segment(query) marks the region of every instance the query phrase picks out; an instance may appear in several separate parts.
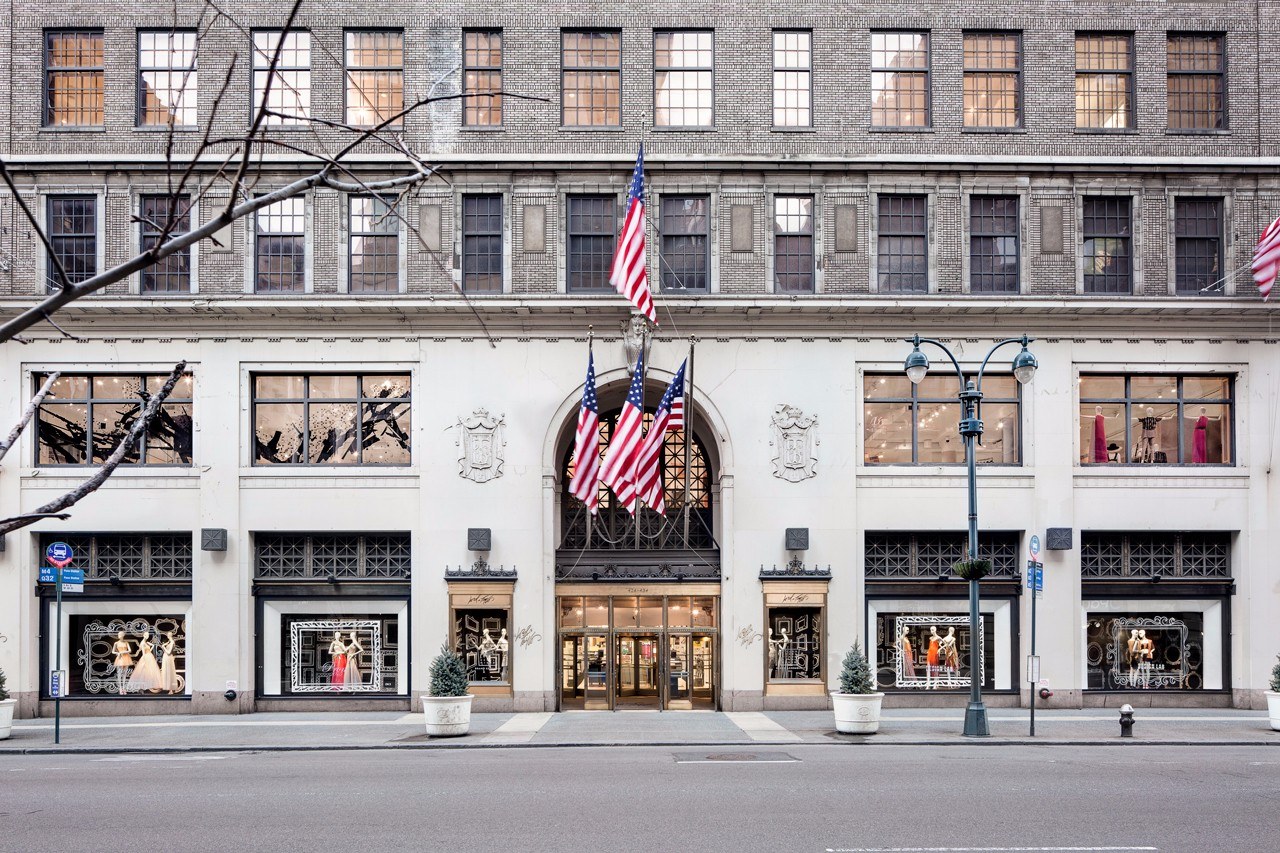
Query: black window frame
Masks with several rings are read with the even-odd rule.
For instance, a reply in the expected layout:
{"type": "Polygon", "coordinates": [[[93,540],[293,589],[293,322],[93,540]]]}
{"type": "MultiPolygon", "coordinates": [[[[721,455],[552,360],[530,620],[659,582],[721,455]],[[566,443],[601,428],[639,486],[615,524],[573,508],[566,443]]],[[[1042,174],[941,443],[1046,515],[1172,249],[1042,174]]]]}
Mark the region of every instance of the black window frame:
{"type": "MultiPolygon", "coordinates": [[[[871,30],[871,49],[869,61],[869,73],[871,105],[870,110],[870,129],[874,131],[901,131],[916,132],[933,130],[932,95],[932,31],[927,29],[901,29],[879,30],[871,30]],[[924,115],[922,124],[878,124],[876,120],[877,108],[875,104],[876,96],[875,78],[876,74],[907,74],[924,79],[924,115]],[[890,65],[876,65],[876,55],[875,38],[879,35],[901,35],[924,36],[924,68],[903,68],[890,65]]],[[[896,105],[893,110],[899,117],[904,110],[896,105]]],[[[891,90],[897,93],[905,91],[896,86],[891,90]]]]}
{"type": "Polygon", "coordinates": [[[254,372],[250,376],[250,440],[251,466],[264,469],[379,468],[408,467],[413,464],[412,418],[413,414],[412,373],[403,369],[373,372],[273,371],[254,372]],[[358,458],[352,462],[310,462],[310,409],[312,404],[321,405],[352,404],[356,409],[356,445],[359,449],[358,458]],[[365,407],[371,404],[390,404],[406,404],[410,422],[408,458],[405,462],[364,462],[364,419],[365,407]],[[257,443],[258,403],[268,404],[302,405],[303,438],[298,451],[299,458],[307,461],[289,462],[260,461],[257,443]],[[302,397],[258,397],[257,379],[271,377],[300,377],[303,381],[302,397]],[[311,392],[311,380],[317,377],[354,377],[357,395],[350,397],[332,397],[314,396],[311,392]],[[364,378],[373,376],[404,377],[407,389],[403,397],[370,396],[364,393],[364,378]]]}
{"type": "MultiPolygon", "coordinates": [[[[150,71],[173,74],[183,74],[182,104],[178,111],[189,109],[197,120],[189,124],[174,122],[172,129],[189,131],[198,129],[199,80],[198,75],[198,31],[187,28],[138,28],[136,35],[136,99],[135,126],[139,128],[168,129],[169,123],[160,124],[144,120],[147,114],[145,94],[147,90],[143,76],[150,71]],[[191,36],[192,40],[191,50],[191,65],[184,67],[176,65],[143,67],[143,35],[191,36]],[[186,99],[189,95],[194,103],[187,104],[186,99]]],[[[171,56],[174,51],[171,47],[168,52],[171,56]]]]}
{"type": "MultiPolygon", "coordinates": [[[[269,100],[270,93],[284,91],[282,72],[296,73],[305,71],[307,75],[306,103],[300,114],[287,116],[265,115],[262,126],[276,128],[310,128],[313,109],[312,94],[316,91],[313,85],[315,40],[312,31],[305,27],[284,28],[255,28],[250,31],[250,108],[249,121],[253,121],[262,103],[259,97],[258,74],[264,74],[262,91],[266,92],[268,79],[270,84],[269,100]],[[288,49],[281,49],[282,61],[271,70],[271,60],[275,52],[275,46],[261,51],[255,42],[256,36],[278,34],[282,41],[290,35],[306,35],[308,62],[305,67],[298,65],[286,65],[282,60],[288,49]]],[[[282,106],[274,111],[282,114],[290,112],[282,106]]]]}
{"type": "Polygon", "coordinates": [[[504,198],[501,193],[470,193],[461,196],[461,283],[463,292],[469,294],[501,294],[505,291],[504,198]],[[492,286],[492,281],[486,286],[477,286],[478,280],[490,280],[496,277],[496,287],[492,286]],[[477,227],[487,224],[488,228],[477,227]],[[480,210],[481,205],[488,209],[480,210]]]}
{"type": "MultiPolygon", "coordinates": [[[[1221,197],[1197,196],[1174,196],[1174,282],[1176,295],[1192,296],[1205,295],[1222,295],[1225,289],[1224,256],[1224,218],[1225,200],[1221,197]],[[1182,233],[1189,218],[1179,215],[1185,207],[1193,205],[1213,205],[1215,229],[1213,235],[1182,233]],[[1212,257],[1213,264],[1208,283],[1201,284],[1197,281],[1188,286],[1184,286],[1183,261],[1201,260],[1212,257]],[[1184,257],[1184,249],[1188,252],[1194,247],[1209,243],[1215,244],[1212,256],[1202,253],[1184,257]]],[[[1195,221],[1206,222],[1206,217],[1191,217],[1195,221]]]]}
{"type": "Polygon", "coordinates": [[[1021,292],[1021,198],[1016,195],[988,194],[974,194],[970,196],[969,215],[969,289],[971,293],[1016,294],[1021,292]],[[994,261],[1007,256],[997,250],[983,251],[984,241],[995,241],[1013,238],[1013,269],[1011,286],[1008,286],[1009,273],[994,272],[994,261]],[[1012,217],[994,212],[980,212],[976,209],[979,204],[998,204],[1004,202],[1012,202],[1014,206],[1012,217]],[[978,223],[992,224],[1012,218],[1012,231],[978,230],[978,223]],[[992,259],[992,266],[978,273],[977,259],[992,259]],[[1007,285],[1002,287],[991,286],[1003,280],[1007,285]],[[980,278],[988,283],[979,286],[980,278]]]}
{"type": "Polygon", "coordinates": [[[307,288],[307,257],[308,253],[307,224],[307,199],[303,196],[294,196],[277,201],[253,212],[254,245],[253,292],[260,294],[282,294],[305,293],[307,288]],[[298,265],[294,271],[287,273],[279,272],[263,273],[263,261],[265,257],[286,257],[283,253],[263,255],[263,237],[281,240],[290,239],[299,250],[289,252],[288,256],[298,265]],[[289,217],[300,217],[302,226],[298,231],[263,231],[263,218],[272,216],[289,217]],[[290,275],[292,283],[288,286],[261,286],[265,277],[290,275]],[[278,212],[271,209],[287,204],[300,206],[300,212],[278,212]]]}
{"type": "MultiPolygon", "coordinates": [[[[1076,31],[1073,40],[1073,95],[1076,100],[1074,107],[1075,121],[1074,126],[1075,132],[1090,133],[1137,133],[1136,50],[1136,40],[1134,32],[1116,31],[1076,31]],[[1094,124],[1080,124],[1079,84],[1082,77],[1122,75],[1126,81],[1127,105],[1125,127],[1111,128],[1094,124]],[[1080,40],[1091,38],[1124,38],[1127,43],[1128,68],[1124,69],[1103,69],[1085,68],[1081,66],[1080,40]]],[[[1090,115],[1104,115],[1091,107],[1086,112],[1090,115]]]]}
{"type": "Polygon", "coordinates": [[[347,200],[347,292],[354,294],[380,294],[401,292],[402,276],[400,252],[400,217],[395,211],[396,199],[374,194],[352,194],[347,200]],[[381,273],[383,285],[365,286],[363,280],[378,281],[379,271],[359,272],[361,287],[356,286],[357,281],[354,260],[356,256],[355,245],[356,238],[389,238],[394,239],[394,253],[366,252],[370,257],[391,258],[394,274],[390,279],[390,286],[384,286],[387,280],[385,269],[381,273]],[[379,202],[386,208],[382,213],[368,213],[358,212],[355,203],[368,200],[379,202]],[[367,218],[376,223],[380,218],[388,230],[356,230],[357,218],[367,218]]]}
{"type": "Polygon", "coordinates": [[[566,293],[614,293],[615,289],[608,279],[618,233],[618,199],[615,195],[592,194],[574,194],[565,196],[566,272],[566,293]],[[594,230],[574,229],[576,224],[590,219],[599,220],[600,225],[608,224],[607,230],[594,230]],[[599,284],[584,286],[575,283],[575,277],[600,276],[599,284]],[[599,269],[583,269],[581,262],[592,258],[599,263],[599,269]],[[575,207],[588,204],[599,206],[599,211],[576,211],[575,207]]]}
{"type": "Polygon", "coordinates": [[[50,293],[62,289],[57,274],[57,265],[60,264],[69,284],[80,283],[98,274],[99,236],[98,196],[93,194],[53,194],[46,197],[46,222],[47,234],[52,252],[46,252],[46,288],[50,293]],[[80,212],[61,213],[56,210],[57,205],[64,202],[70,204],[87,204],[92,220],[92,231],[79,230],[62,233],[60,226],[54,227],[56,222],[83,218],[80,212]],[[64,245],[71,245],[70,241],[80,241],[89,240],[89,249],[87,253],[78,248],[69,252],[59,249],[64,245]],[[87,258],[91,261],[90,267],[87,271],[80,268],[74,261],[87,258]]]}
{"type": "Polygon", "coordinates": [[[1123,405],[1125,414],[1125,446],[1120,449],[1120,461],[1095,462],[1077,457],[1080,467],[1104,468],[1124,466],[1158,470],[1170,467],[1202,468],[1207,467],[1228,468],[1237,466],[1237,443],[1235,391],[1235,375],[1191,372],[1171,374],[1153,373],[1128,373],[1086,372],[1080,374],[1080,391],[1077,409],[1094,405],[1123,405]],[[1176,379],[1178,420],[1177,461],[1153,462],[1134,462],[1131,458],[1136,447],[1133,428],[1135,408],[1148,406],[1153,402],[1151,398],[1134,396],[1131,383],[1134,378],[1176,379]],[[1230,461],[1197,463],[1183,460],[1191,452],[1186,446],[1183,425],[1187,406],[1219,405],[1224,407],[1226,414],[1223,420],[1227,430],[1227,442],[1230,448],[1230,461]],[[1227,379],[1227,398],[1186,398],[1184,390],[1185,380],[1194,378],[1227,379]],[[1120,378],[1124,379],[1124,398],[1085,396],[1085,380],[1092,378],[1120,378]]]}
{"type": "MultiPolygon", "coordinates": [[[[585,128],[611,130],[621,130],[623,124],[622,33],[620,29],[565,28],[560,31],[560,120],[562,128],[573,129],[585,128]],[[617,78],[618,106],[617,123],[587,124],[569,124],[566,120],[565,80],[568,74],[582,72],[603,77],[608,76],[617,78]],[[618,50],[618,61],[616,65],[567,65],[565,37],[570,35],[603,36],[612,36],[617,38],[618,50]]],[[[603,93],[605,97],[605,105],[603,109],[607,119],[609,109],[607,101],[608,86],[598,92],[594,85],[590,88],[592,104],[588,109],[593,116],[596,109],[594,105],[597,96],[603,93]]],[[[574,108],[575,114],[580,114],[583,108],[579,106],[574,108]]],[[[574,92],[582,92],[581,88],[574,92]]]]}
{"type": "MultiPolygon", "coordinates": [[[[872,381],[883,376],[901,377],[901,373],[865,373],[863,381],[863,413],[867,404],[905,404],[911,406],[912,419],[911,436],[911,462],[868,462],[866,444],[867,430],[864,422],[862,432],[862,453],[860,464],[867,467],[911,467],[930,466],[956,468],[966,465],[965,461],[955,462],[919,461],[919,436],[921,404],[942,404],[956,406],[956,422],[957,430],[960,421],[958,396],[921,397],[919,384],[910,383],[911,394],[910,398],[882,396],[868,397],[866,391],[872,381]]],[[[1017,457],[1015,462],[979,462],[981,468],[1018,468],[1023,466],[1024,452],[1024,431],[1022,401],[1022,384],[1014,381],[1016,396],[1012,398],[1000,397],[984,394],[980,405],[994,403],[1014,406],[1018,438],[1016,450],[1017,457]]],[[[1010,378],[1011,374],[990,374],[1010,378]]],[[[956,394],[960,391],[957,383],[956,394]]]]}
{"type": "MultiPolygon", "coordinates": [[[[652,82],[654,127],[668,129],[698,131],[714,130],[716,126],[716,77],[715,73],[716,57],[715,29],[703,28],[672,28],[654,29],[652,36],[653,77],[652,82]],[[708,73],[710,77],[710,118],[707,124],[694,124],[658,123],[658,74],[675,72],[708,73]],[[693,65],[658,65],[658,41],[661,36],[704,35],[710,38],[711,61],[709,66],[693,65]]],[[[696,112],[698,107],[681,106],[677,108],[668,107],[669,110],[678,109],[685,115],[691,110],[696,112]]],[[[674,48],[668,48],[668,53],[673,52],[674,48]]],[[[702,92],[700,88],[694,91],[702,92]]]]}
{"type": "MultiPolygon", "coordinates": [[[[144,252],[155,246],[170,216],[178,221],[168,230],[168,239],[190,230],[192,199],[190,195],[185,193],[176,196],[163,193],[145,193],[139,196],[139,251],[144,252]],[[148,208],[153,203],[169,206],[156,211],[148,208]]],[[[189,294],[193,292],[194,277],[192,266],[194,255],[192,248],[186,247],[140,270],[139,275],[139,293],[145,295],[172,294],[189,294]],[[172,281],[185,282],[185,286],[172,287],[172,281]],[[166,282],[164,287],[154,286],[161,281],[166,282]]]]}
{"type": "Polygon", "coordinates": [[[665,194],[659,197],[659,279],[662,292],[673,293],[709,294],[711,290],[711,240],[712,200],[710,194],[665,194]],[[694,221],[701,216],[705,223],[705,230],[699,232],[669,230],[669,226],[679,219],[694,221]],[[680,257],[701,258],[701,270],[695,270],[691,273],[677,273],[677,267],[669,261],[680,257]],[[668,205],[700,201],[705,204],[705,214],[668,211],[668,205]],[[701,240],[702,248],[700,252],[681,248],[686,240],[694,248],[701,240]],[[700,275],[703,281],[691,286],[690,277],[700,275]]]}
{"type": "MultiPolygon", "coordinates": [[[[1024,64],[1023,33],[1019,30],[965,30],[962,34],[962,125],[965,132],[1004,132],[1023,129],[1024,125],[1024,64]],[[963,99],[966,95],[965,85],[970,79],[997,76],[1013,77],[1015,81],[1014,91],[1015,101],[1015,118],[1013,124],[1004,125],[968,124],[967,111],[963,106],[963,99]],[[1013,69],[998,66],[992,67],[977,65],[972,67],[968,66],[966,42],[971,38],[1010,38],[1014,40],[1016,63],[1013,69]]],[[[984,114],[991,114],[991,110],[984,110],[984,114]]]]}
{"type": "Polygon", "coordinates": [[[801,194],[779,193],[773,197],[774,214],[773,219],[774,262],[773,277],[774,292],[780,294],[814,294],[817,288],[816,237],[817,199],[813,194],[801,194]],[[809,203],[808,226],[799,230],[785,230],[779,226],[782,220],[797,217],[803,217],[803,214],[792,214],[779,210],[779,203],[787,200],[794,200],[809,203]],[[781,258],[799,258],[796,271],[782,272],[781,258]],[[784,286],[783,275],[807,281],[799,286],[784,286]],[[785,251],[783,247],[793,243],[799,248],[807,240],[807,250],[785,251]]]}
{"type": "Polygon", "coordinates": [[[43,30],[42,73],[42,106],[41,127],[48,128],[79,130],[100,130],[105,128],[106,105],[105,58],[105,38],[103,28],[99,27],[71,28],[47,28],[43,30]],[[51,83],[51,75],[57,72],[70,72],[78,74],[98,74],[98,89],[101,113],[101,120],[95,123],[83,124],[61,123],[52,120],[54,113],[53,104],[50,98],[55,90],[51,83]],[[97,38],[102,56],[102,64],[98,66],[53,66],[51,62],[52,46],[51,39],[57,36],[77,35],[97,38]]]}
{"type": "Polygon", "coordinates": [[[350,98],[354,84],[351,72],[398,73],[400,82],[400,108],[385,116],[374,106],[374,112],[384,121],[404,112],[405,76],[405,65],[404,61],[405,45],[404,30],[399,28],[384,28],[372,27],[368,28],[352,27],[343,30],[343,114],[345,122],[354,127],[369,127],[380,126],[388,128],[402,128],[404,124],[403,115],[385,123],[379,122],[372,124],[358,124],[353,121],[350,111],[353,106],[350,98]],[[352,65],[350,60],[352,51],[362,51],[360,47],[353,47],[350,42],[351,37],[361,35],[390,36],[400,36],[401,65],[352,65]]]}
{"type": "Polygon", "coordinates": [[[1133,197],[1126,195],[1092,195],[1082,197],[1081,220],[1082,293],[1094,295],[1133,295],[1135,282],[1134,254],[1133,197]],[[1099,256],[1096,243],[1091,249],[1090,242],[1095,240],[1123,241],[1125,248],[1125,268],[1120,274],[1107,271],[1091,273],[1089,269],[1092,259],[1099,256]],[[1111,230],[1099,227],[1099,223],[1122,220],[1128,224],[1123,228],[1111,230]],[[1123,205],[1123,215],[1109,209],[1105,205],[1123,205]],[[1108,282],[1123,282],[1123,289],[1109,286],[1108,282]],[[1090,205],[1104,205],[1101,210],[1090,211],[1090,205]]]}
{"type": "MultiPolygon", "coordinates": [[[[502,128],[505,120],[505,104],[501,93],[505,55],[504,32],[502,28],[467,28],[462,31],[462,76],[463,94],[471,96],[464,99],[462,107],[462,126],[472,128],[502,128]],[[468,59],[473,51],[480,52],[480,48],[469,46],[469,38],[481,36],[496,40],[497,65],[469,63],[468,59]],[[484,75],[491,85],[472,87],[468,82],[470,73],[484,75]],[[477,121],[478,117],[486,112],[491,115],[496,112],[497,121],[477,121]],[[494,91],[495,74],[497,94],[481,94],[494,91]],[[487,106],[480,105],[487,102],[487,106]]],[[[494,51],[494,47],[487,47],[482,51],[491,55],[494,51]]]]}
{"type": "Polygon", "coordinates": [[[1223,32],[1170,31],[1166,35],[1166,131],[1176,134],[1212,134],[1230,131],[1228,103],[1228,74],[1227,35],[1223,32]],[[1196,115],[1194,110],[1172,109],[1174,96],[1170,84],[1175,77],[1199,77],[1216,79],[1219,107],[1216,127],[1174,126],[1172,119],[1173,115],[1196,115]],[[1215,71],[1196,69],[1174,69],[1170,61],[1170,49],[1176,39],[1216,39],[1218,44],[1219,68],[1215,71]]]}
{"type": "MultiPolygon", "coordinates": [[[[776,28],[771,31],[772,80],[772,127],[777,130],[814,129],[813,78],[813,33],[812,29],[787,28],[776,28]],[[779,49],[777,37],[790,35],[804,36],[807,40],[805,49],[808,54],[808,64],[802,68],[778,64],[779,49]],[[798,74],[804,75],[805,85],[803,91],[808,95],[808,106],[803,108],[780,106],[778,100],[780,92],[801,91],[800,89],[779,88],[779,75],[798,74]],[[808,115],[808,121],[802,124],[779,124],[778,119],[779,111],[793,110],[804,109],[808,115]]],[[[791,53],[784,47],[782,53],[791,53]]]]}
{"type": "Polygon", "coordinates": [[[881,293],[910,294],[927,294],[931,292],[931,283],[929,269],[929,210],[930,206],[928,194],[920,193],[886,193],[877,196],[876,213],[876,234],[877,238],[876,255],[876,292],[881,293]],[[887,271],[883,260],[888,257],[901,258],[919,257],[922,263],[921,272],[887,271]],[[887,251],[885,240],[908,238],[921,240],[923,248],[919,255],[887,251]],[[919,216],[921,223],[920,231],[895,230],[885,228],[886,224],[919,216]],[[907,202],[922,205],[922,210],[909,212],[886,210],[886,204],[907,202]],[[900,284],[904,277],[911,277],[913,285],[907,288],[900,284]],[[923,279],[923,287],[913,286],[916,275],[923,279]]]}

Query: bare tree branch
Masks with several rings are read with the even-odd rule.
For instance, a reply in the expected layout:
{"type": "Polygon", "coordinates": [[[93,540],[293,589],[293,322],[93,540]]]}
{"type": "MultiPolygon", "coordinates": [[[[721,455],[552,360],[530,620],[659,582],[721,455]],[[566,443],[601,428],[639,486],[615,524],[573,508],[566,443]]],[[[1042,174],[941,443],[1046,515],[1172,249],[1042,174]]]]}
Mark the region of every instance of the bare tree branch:
{"type": "Polygon", "coordinates": [[[17,440],[61,374],[53,371],[46,379],[37,393],[28,404],[20,419],[0,446],[0,459],[1,461],[17,440]]]}
{"type": "Polygon", "coordinates": [[[13,180],[2,159],[0,159],[0,177],[13,195],[15,202],[22,211],[44,246],[47,256],[53,264],[58,277],[59,286],[66,290],[70,285],[69,279],[59,258],[45,232],[44,228],[20,194],[13,180]]]}
{"type": "Polygon", "coordinates": [[[134,447],[184,374],[187,364],[182,360],[175,367],[161,388],[148,400],[139,417],[111,454],[91,477],[74,489],[32,512],[0,521],[0,536],[29,525],[52,514],[57,514],[76,503],[99,488],[123,461],[128,452],[134,447]]]}

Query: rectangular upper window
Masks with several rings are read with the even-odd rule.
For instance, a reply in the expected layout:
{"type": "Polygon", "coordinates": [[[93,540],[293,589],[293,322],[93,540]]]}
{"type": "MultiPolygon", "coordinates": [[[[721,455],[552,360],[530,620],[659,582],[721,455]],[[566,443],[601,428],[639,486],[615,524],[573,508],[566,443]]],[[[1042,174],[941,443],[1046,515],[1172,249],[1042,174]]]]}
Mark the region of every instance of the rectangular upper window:
{"type": "Polygon", "coordinates": [[[43,123],[46,127],[102,127],[104,123],[104,76],[103,33],[101,29],[85,30],[45,30],[45,103],[43,123]]]}
{"type": "Polygon", "coordinates": [[[806,128],[812,126],[812,33],[808,31],[784,30],[774,30],[773,35],[773,126],[778,127],[795,127],[806,128]]]}
{"type": "Polygon", "coordinates": [[[1079,414],[1080,460],[1081,464],[1234,464],[1232,437],[1233,415],[1233,377],[1217,375],[1082,375],[1079,379],[1079,414]]]}
{"type": "Polygon", "coordinates": [[[503,34],[501,30],[465,30],[463,34],[463,90],[464,98],[462,110],[463,126],[494,127],[501,126],[503,122],[502,76],[503,72],[503,34]]]}
{"type": "MultiPolygon", "coordinates": [[[[864,378],[864,464],[887,464],[961,465],[965,463],[964,443],[957,430],[960,418],[959,385],[955,375],[929,375],[916,386],[903,373],[867,374],[864,378]]],[[[1020,420],[1020,387],[1012,375],[994,374],[983,377],[981,413],[984,426],[981,444],[974,445],[977,464],[998,465],[1021,465],[1020,420]]]]}
{"type": "Polygon", "coordinates": [[[1117,196],[1100,196],[1083,198],[1082,236],[1083,242],[1083,288],[1085,293],[1118,294],[1131,294],[1133,286],[1131,198],[1117,196]]]}
{"type": "MultiPolygon", "coordinates": [[[[166,382],[168,375],[75,375],[63,373],[55,382],[41,405],[38,420],[37,465],[77,465],[100,464],[110,456],[136,422],[145,404],[166,382]]],[[[125,456],[123,464],[189,465],[192,461],[193,420],[192,377],[188,374],[181,378],[140,440],[125,456]]],[[[45,381],[46,376],[36,375],[37,388],[45,381]]]]}
{"type": "Polygon", "coordinates": [[[880,195],[878,199],[877,242],[877,267],[878,291],[888,293],[928,293],[928,198],[922,195],[880,195]]]}
{"type": "Polygon", "coordinates": [[[621,127],[621,33],[616,31],[563,31],[561,45],[562,125],[566,127],[621,127]]]}
{"type": "Polygon", "coordinates": [[[411,460],[410,374],[296,374],[292,375],[258,375],[253,377],[253,402],[254,464],[337,465],[408,465],[411,460]]]}
{"type": "Polygon", "coordinates": [[[975,196],[970,198],[970,290],[974,293],[1019,293],[1019,221],[1018,200],[1016,196],[975,196]]]}
{"type": "Polygon", "coordinates": [[[305,125],[310,114],[311,98],[311,35],[307,31],[253,31],[253,82],[255,111],[265,103],[268,113],[263,122],[267,125],[305,125]],[[279,58],[272,73],[272,62],[278,50],[279,58]]]}
{"type": "Polygon", "coordinates": [[[306,281],[305,261],[306,257],[305,200],[301,196],[281,200],[255,212],[255,291],[260,293],[269,292],[304,292],[306,281]]]}
{"type": "Polygon", "coordinates": [[[714,123],[714,34],[710,31],[655,31],[654,36],[654,127],[667,127],[710,128],[714,123]]]}
{"type": "Polygon", "coordinates": [[[875,127],[898,128],[927,128],[931,126],[930,59],[929,32],[871,32],[871,125],[875,127]]]}
{"type": "Polygon", "coordinates": [[[569,292],[613,291],[609,276],[617,234],[617,199],[612,196],[570,196],[566,198],[567,210],[566,285],[569,292]]]}
{"type": "Polygon", "coordinates": [[[1176,292],[1181,295],[1221,295],[1224,291],[1222,198],[1175,198],[1174,225],[1175,251],[1175,280],[1176,292]]]}
{"type": "Polygon", "coordinates": [[[390,201],[378,196],[365,195],[349,197],[348,224],[349,243],[348,286],[350,293],[395,293],[400,291],[400,260],[399,243],[400,221],[390,201]]]}
{"type": "MultiPolygon", "coordinates": [[[[176,196],[156,194],[141,196],[139,200],[139,251],[146,251],[190,230],[190,218],[191,197],[185,194],[176,196]]],[[[193,250],[189,247],[163,258],[140,272],[140,292],[144,294],[167,293],[190,293],[192,289],[191,261],[193,250]]]]}
{"type": "Polygon", "coordinates": [[[349,31],[345,32],[346,124],[356,127],[372,127],[384,124],[389,127],[403,127],[404,93],[403,32],[391,30],[349,31]]]}
{"type": "Polygon", "coordinates": [[[462,286],[465,293],[501,293],[503,289],[503,198],[500,194],[463,195],[462,202],[462,286]]]}
{"type": "Polygon", "coordinates": [[[1167,38],[1167,101],[1168,129],[1176,131],[1213,131],[1226,129],[1225,37],[1220,34],[1170,33],[1167,38]]]}
{"type": "Polygon", "coordinates": [[[1020,127],[1022,122],[1021,103],[1021,34],[1001,32],[973,32],[963,34],[964,79],[964,127],[976,129],[1008,129],[1020,127]]]}
{"type": "Polygon", "coordinates": [[[140,30],[137,35],[138,40],[137,125],[143,127],[160,127],[191,128],[197,126],[197,98],[198,86],[196,33],[192,31],[156,31],[140,30]]]}
{"type": "Polygon", "coordinates": [[[670,292],[709,292],[710,274],[709,208],[710,200],[708,196],[663,196],[660,200],[661,207],[660,224],[660,268],[662,290],[670,292]]]}
{"type": "Polygon", "coordinates": [[[1101,130],[1122,130],[1134,128],[1133,38],[1131,34],[1101,33],[1077,33],[1075,40],[1075,59],[1076,77],[1075,94],[1076,127],[1080,129],[1101,130]]]}
{"type": "Polygon", "coordinates": [[[814,208],[814,196],[779,196],[774,198],[774,250],[775,290],[779,293],[813,293],[815,289],[814,208]]]}
{"type": "Polygon", "coordinates": [[[86,280],[97,274],[97,197],[92,195],[48,196],[47,203],[47,232],[53,253],[47,260],[46,280],[49,290],[57,290],[62,284],[57,271],[59,263],[68,283],[75,284],[86,280]]]}

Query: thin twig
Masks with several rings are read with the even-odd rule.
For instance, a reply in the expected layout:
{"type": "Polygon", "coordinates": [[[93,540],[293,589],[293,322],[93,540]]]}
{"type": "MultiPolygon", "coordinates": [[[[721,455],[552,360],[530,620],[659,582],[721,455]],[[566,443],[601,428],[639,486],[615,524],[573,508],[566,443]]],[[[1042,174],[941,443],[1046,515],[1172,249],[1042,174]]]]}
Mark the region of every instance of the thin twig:
{"type": "Polygon", "coordinates": [[[14,444],[38,409],[60,375],[60,372],[52,372],[46,379],[37,393],[29,402],[20,419],[0,446],[0,459],[1,461],[14,444]]]}
{"type": "Polygon", "coordinates": [[[69,279],[61,261],[46,234],[44,228],[30,209],[22,197],[2,159],[0,159],[0,176],[13,195],[14,199],[41,241],[58,277],[59,286],[64,289],[71,287],[69,279]]]}

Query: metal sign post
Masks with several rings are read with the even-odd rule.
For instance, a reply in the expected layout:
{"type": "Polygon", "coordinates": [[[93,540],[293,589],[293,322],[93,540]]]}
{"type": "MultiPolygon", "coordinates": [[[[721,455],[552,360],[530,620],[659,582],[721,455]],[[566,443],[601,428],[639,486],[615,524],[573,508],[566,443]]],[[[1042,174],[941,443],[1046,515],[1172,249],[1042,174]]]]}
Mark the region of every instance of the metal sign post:
{"type": "MultiPolygon", "coordinates": [[[[60,744],[60,700],[66,689],[66,678],[61,669],[62,631],[62,599],[64,588],[64,570],[71,562],[74,556],[74,551],[68,544],[61,542],[53,542],[46,548],[46,559],[57,570],[52,582],[56,583],[55,654],[50,677],[50,689],[55,705],[55,744],[60,744]]],[[[71,572],[67,572],[68,591],[83,592],[83,570],[74,570],[74,579],[71,572]]],[[[47,575],[42,571],[41,576],[42,582],[47,575]]]]}
{"type": "Polygon", "coordinates": [[[1036,651],[1036,603],[1043,590],[1043,564],[1039,561],[1040,551],[1040,541],[1037,535],[1030,536],[1029,547],[1030,558],[1027,565],[1027,587],[1032,592],[1031,609],[1031,652],[1028,658],[1028,667],[1027,678],[1030,684],[1030,724],[1029,735],[1035,737],[1035,717],[1036,687],[1039,680],[1040,661],[1036,651]]]}

